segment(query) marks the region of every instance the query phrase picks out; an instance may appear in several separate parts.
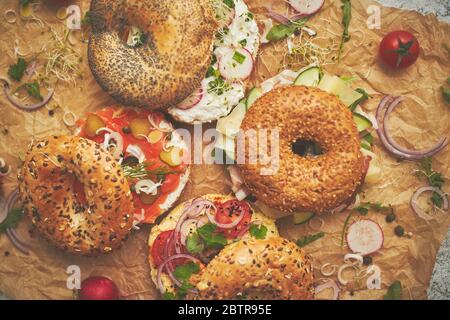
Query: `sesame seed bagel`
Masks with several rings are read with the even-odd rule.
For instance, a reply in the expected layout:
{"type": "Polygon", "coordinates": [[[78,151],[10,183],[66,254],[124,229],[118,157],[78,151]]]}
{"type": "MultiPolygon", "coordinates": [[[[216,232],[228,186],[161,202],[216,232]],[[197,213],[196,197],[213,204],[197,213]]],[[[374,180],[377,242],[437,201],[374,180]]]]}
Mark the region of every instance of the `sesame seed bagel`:
{"type": "Polygon", "coordinates": [[[182,0],[122,0],[118,1],[92,0],[90,10],[92,33],[89,40],[88,51],[89,64],[95,78],[102,88],[119,102],[132,106],[143,106],[153,109],[174,105],[182,101],[199,87],[210,63],[214,36],[217,26],[209,0],[186,1],[182,0]],[[148,38],[142,45],[134,47],[129,45],[121,39],[120,34],[125,25],[138,26],[148,38]]]}
{"type": "Polygon", "coordinates": [[[233,243],[225,248],[203,269],[201,273],[192,277],[192,282],[196,283],[197,292],[195,298],[212,300],[233,299],[240,297],[247,299],[282,300],[299,300],[312,299],[314,294],[313,279],[313,266],[310,259],[295,243],[280,237],[274,237],[263,240],[249,239],[233,243]]]}
{"type": "Polygon", "coordinates": [[[19,174],[19,190],[25,211],[33,223],[42,235],[60,249],[76,254],[93,256],[109,252],[120,246],[132,229],[133,202],[128,184],[122,172],[121,166],[114,160],[112,156],[99,145],[89,140],[75,136],[53,136],[39,141],[31,145],[25,157],[24,164],[19,174]],[[84,189],[85,201],[81,200],[73,186],[77,179],[84,189]]]}
{"type": "MultiPolygon", "coordinates": [[[[244,133],[254,129],[259,142],[260,129],[270,130],[279,129],[279,167],[275,166],[273,171],[265,175],[261,174],[268,165],[263,165],[259,162],[251,164],[251,156],[258,151],[256,143],[249,143],[249,147],[238,151],[244,155],[242,161],[238,165],[245,183],[252,193],[263,203],[272,208],[280,210],[284,213],[289,213],[306,211],[320,214],[329,212],[349,199],[361,183],[363,172],[363,157],[360,150],[360,143],[356,125],[348,108],[335,96],[313,87],[293,86],[285,86],[270,91],[258,99],[246,114],[241,127],[244,133]],[[315,156],[301,156],[293,152],[293,144],[299,140],[313,141],[319,144],[322,154],[315,156]]],[[[272,146],[268,145],[269,154],[272,146]]]]}

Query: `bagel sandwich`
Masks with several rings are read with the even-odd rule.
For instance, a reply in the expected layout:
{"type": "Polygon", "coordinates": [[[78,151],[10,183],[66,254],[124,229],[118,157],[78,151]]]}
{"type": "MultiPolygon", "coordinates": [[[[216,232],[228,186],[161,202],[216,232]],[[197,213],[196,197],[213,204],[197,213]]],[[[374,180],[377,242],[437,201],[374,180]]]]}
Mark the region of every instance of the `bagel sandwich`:
{"type": "Polygon", "coordinates": [[[241,200],[251,194],[257,198],[256,205],[266,214],[276,219],[293,214],[295,223],[303,223],[316,214],[342,211],[355,204],[364,181],[372,181],[379,169],[373,160],[377,157],[371,150],[370,130],[373,122],[358,104],[364,100],[361,93],[353,90],[341,78],[324,73],[317,65],[310,65],[298,71],[286,70],[251,90],[246,101],[236,107],[228,117],[219,119],[216,130],[220,132],[225,143],[215,144],[233,158],[240,152],[244,154],[245,161],[229,168],[234,191],[241,200]],[[274,174],[262,175],[263,165],[249,163],[249,156],[256,151],[257,145],[246,142],[245,149],[237,150],[235,140],[239,131],[270,129],[279,128],[279,166],[274,174]]]}
{"type": "Polygon", "coordinates": [[[108,150],[117,163],[122,169],[129,185],[134,202],[134,216],[135,224],[142,223],[153,223],[158,217],[169,209],[177,201],[189,178],[190,168],[186,160],[183,156],[187,147],[174,129],[171,123],[167,121],[162,113],[138,108],[126,108],[118,106],[111,106],[92,113],[88,113],[85,119],[78,121],[79,130],[78,135],[96,142],[102,145],[104,149],[108,150]]]}
{"type": "Polygon", "coordinates": [[[182,102],[169,108],[168,112],[178,121],[191,124],[198,122],[211,122],[227,115],[244,97],[248,81],[254,67],[260,42],[258,26],[254,17],[243,0],[212,0],[213,7],[220,26],[214,41],[214,50],[211,63],[202,82],[190,96],[182,102]]]}
{"type": "Polygon", "coordinates": [[[310,298],[312,290],[312,266],[308,257],[293,243],[279,237],[277,228],[273,220],[263,215],[246,201],[240,201],[232,196],[209,194],[188,201],[177,206],[157,225],[152,228],[148,241],[149,249],[148,259],[151,278],[165,299],[237,299],[248,296],[248,298],[310,298]],[[277,285],[281,280],[282,286],[277,285]]]}

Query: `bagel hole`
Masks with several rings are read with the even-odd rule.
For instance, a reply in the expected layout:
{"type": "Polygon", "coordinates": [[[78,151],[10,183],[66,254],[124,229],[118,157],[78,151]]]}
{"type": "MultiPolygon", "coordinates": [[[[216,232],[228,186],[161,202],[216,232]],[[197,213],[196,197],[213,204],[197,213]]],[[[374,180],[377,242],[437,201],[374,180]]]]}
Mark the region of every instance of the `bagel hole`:
{"type": "Polygon", "coordinates": [[[302,157],[315,157],[323,154],[323,151],[319,143],[315,142],[316,141],[309,140],[299,139],[292,144],[292,149],[293,153],[302,157]]]}
{"type": "Polygon", "coordinates": [[[125,24],[120,28],[119,32],[119,36],[122,41],[128,46],[133,48],[140,47],[148,43],[148,34],[143,32],[139,27],[133,25],[125,24]]]}

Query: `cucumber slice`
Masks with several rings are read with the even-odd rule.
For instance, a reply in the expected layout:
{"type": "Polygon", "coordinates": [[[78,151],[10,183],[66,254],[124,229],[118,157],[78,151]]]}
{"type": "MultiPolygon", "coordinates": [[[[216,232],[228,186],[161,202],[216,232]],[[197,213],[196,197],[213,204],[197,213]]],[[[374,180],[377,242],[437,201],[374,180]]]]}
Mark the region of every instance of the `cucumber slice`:
{"type": "Polygon", "coordinates": [[[301,213],[297,213],[293,214],[293,223],[296,225],[304,224],[305,223],[312,219],[315,215],[315,213],[307,212],[299,212],[301,213]]]}
{"type": "Polygon", "coordinates": [[[255,87],[250,90],[248,97],[246,101],[246,105],[247,109],[248,110],[255,101],[262,95],[262,91],[260,88],[256,87],[255,87]]]}
{"type": "Polygon", "coordinates": [[[318,67],[311,67],[300,73],[297,77],[294,82],[294,85],[301,86],[299,85],[317,87],[319,83],[320,79],[320,68],[318,67]]]}
{"type": "Polygon", "coordinates": [[[357,125],[358,132],[361,132],[368,129],[372,127],[372,125],[371,121],[362,115],[361,115],[357,113],[353,113],[353,118],[357,125]]]}
{"type": "Polygon", "coordinates": [[[219,134],[215,143],[215,152],[214,157],[216,157],[219,149],[223,151],[223,158],[218,160],[223,160],[223,163],[228,164],[234,164],[235,160],[235,142],[234,138],[227,137],[227,136],[219,133],[219,134]]]}
{"type": "Polygon", "coordinates": [[[319,88],[327,92],[338,96],[343,103],[348,106],[352,105],[356,101],[362,98],[364,95],[348,87],[347,83],[339,77],[327,74],[324,74],[321,79],[319,83],[318,88],[319,88]]]}
{"type": "Polygon", "coordinates": [[[246,105],[243,103],[239,103],[232,111],[228,116],[221,118],[217,121],[216,130],[224,135],[229,137],[233,137],[237,135],[240,129],[241,124],[244,118],[246,111],[246,105]]]}

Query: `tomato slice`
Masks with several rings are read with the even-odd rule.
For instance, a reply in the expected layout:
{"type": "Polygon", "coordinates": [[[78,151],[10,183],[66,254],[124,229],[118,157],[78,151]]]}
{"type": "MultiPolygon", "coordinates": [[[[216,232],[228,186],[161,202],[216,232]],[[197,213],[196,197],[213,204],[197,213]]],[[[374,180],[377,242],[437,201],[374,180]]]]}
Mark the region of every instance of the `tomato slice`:
{"type": "Polygon", "coordinates": [[[218,228],[218,231],[224,234],[228,238],[232,239],[238,237],[249,225],[251,221],[251,209],[249,205],[244,201],[233,200],[229,200],[223,203],[216,203],[217,212],[216,213],[215,218],[218,223],[227,224],[231,223],[237,219],[242,211],[244,216],[238,225],[231,229],[218,228]]]}
{"type": "MultiPolygon", "coordinates": [[[[151,254],[154,261],[158,268],[165,260],[164,249],[169,238],[173,235],[174,230],[168,230],[160,233],[156,238],[151,248],[151,254]]],[[[170,245],[167,253],[169,257],[175,254],[175,245],[174,241],[171,241],[170,245]]],[[[174,268],[185,263],[187,259],[177,259],[172,262],[173,269],[174,268]]],[[[185,247],[182,247],[181,250],[182,253],[186,253],[185,247]]]]}

